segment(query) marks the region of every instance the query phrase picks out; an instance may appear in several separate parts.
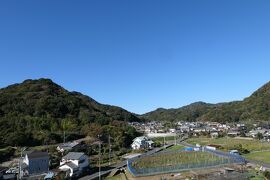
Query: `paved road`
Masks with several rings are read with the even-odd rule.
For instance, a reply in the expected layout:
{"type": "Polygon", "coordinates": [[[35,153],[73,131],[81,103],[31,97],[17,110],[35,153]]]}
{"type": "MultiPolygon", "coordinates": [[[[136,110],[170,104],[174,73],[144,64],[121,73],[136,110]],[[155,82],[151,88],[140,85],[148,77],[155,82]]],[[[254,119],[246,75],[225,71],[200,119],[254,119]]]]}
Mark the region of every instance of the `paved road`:
{"type": "Polygon", "coordinates": [[[266,163],[259,161],[248,159],[246,159],[248,163],[255,165],[259,165],[262,166],[267,169],[270,169],[270,164],[268,163],[266,163]]]}
{"type": "MultiPolygon", "coordinates": [[[[108,167],[109,168],[111,167],[111,169],[103,171],[101,171],[101,176],[107,175],[108,174],[115,170],[119,169],[126,166],[126,160],[125,160],[120,163],[116,165],[112,166],[108,167]]],[[[80,180],[89,180],[98,179],[99,175],[99,172],[97,172],[91,175],[85,176],[79,179],[80,180]]],[[[164,148],[164,147],[159,147],[161,148],[154,148],[154,149],[147,152],[141,155],[151,155],[160,151],[164,148]]],[[[174,144],[168,144],[167,146],[166,144],[165,148],[167,148],[173,145],[174,144]]]]}

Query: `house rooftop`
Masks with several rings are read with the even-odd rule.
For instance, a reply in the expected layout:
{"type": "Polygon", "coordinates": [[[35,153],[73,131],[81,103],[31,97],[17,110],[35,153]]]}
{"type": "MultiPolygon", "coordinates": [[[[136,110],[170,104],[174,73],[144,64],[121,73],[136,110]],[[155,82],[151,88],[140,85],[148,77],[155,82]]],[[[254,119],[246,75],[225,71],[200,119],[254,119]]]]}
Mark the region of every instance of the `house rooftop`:
{"type": "Polygon", "coordinates": [[[62,158],[62,159],[69,160],[69,159],[73,160],[77,160],[81,158],[82,155],[83,157],[84,153],[82,152],[69,152],[69,153],[62,158]]]}
{"type": "Polygon", "coordinates": [[[75,169],[79,167],[75,164],[71,162],[66,163],[63,165],[66,165],[73,169],[75,169]]]}
{"type": "Polygon", "coordinates": [[[45,158],[49,157],[49,156],[48,152],[36,151],[28,151],[24,153],[27,154],[28,158],[30,159],[34,158],[38,158],[47,157],[45,158]]]}
{"type": "Polygon", "coordinates": [[[145,136],[139,136],[141,137],[137,137],[132,141],[138,140],[143,141],[141,140],[145,140],[149,139],[145,136]]]}

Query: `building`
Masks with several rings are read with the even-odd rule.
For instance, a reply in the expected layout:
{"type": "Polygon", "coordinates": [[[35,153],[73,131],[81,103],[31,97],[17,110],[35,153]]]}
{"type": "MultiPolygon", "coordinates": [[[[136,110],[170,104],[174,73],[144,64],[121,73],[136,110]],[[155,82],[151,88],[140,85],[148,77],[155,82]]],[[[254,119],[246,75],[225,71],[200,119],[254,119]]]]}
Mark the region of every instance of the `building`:
{"type": "Polygon", "coordinates": [[[5,173],[5,172],[8,168],[0,166],[0,179],[3,179],[3,177],[5,173]]]}
{"type": "Polygon", "coordinates": [[[57,145],[57,149],[56,147],[57,151],[63,153],[65,151],[69,151],[73,149],[75,147],[79,145],[79,143],[75,141],[74,142],[66,143],[62,144],[58,146],[57,145]]]}
{"type": "Polygon", "coordinates": [[[21,164],[22,170],[22,175],[25,176],[37,175],[38,174],[47,173],[49,169],[49,156],[48,152],[36,151],[27,151],[29,152],[25,152],[25,155],[22,161],[22,166],[21,164]]]}
{"type": "Polygon", "coordinates": [[[142,137],[138,137],[134,139],[132,144],[131,145],[132,149],[136,150],[137,149],[152,149],[153,147],[154,142],[146,137],[144,136],[140,136],[142,137]]]}
{"type": "Polygon", "coordinates": [[[249,133],[247,134],[249,137],[256,138],[259,133],[263,135],[263,136],[266,135],[267,135],[268,131],[269,130],[263,129],[258,129],[254,130],[249,131],[249,133]]]}
{"type": "Polygon", "coordinates": [[[70,177],[74,177],[78,176],[84,172],[88,170],[89,166],[89,158],[84,153],[80,152],[69,152],[68,154],[63,157],[62,158],[59,169],[63,171],[67,172],[70,177]]]}
{"type": "Polygon", "coordinates": [[[238,131],[232,130],[228,132],[227,135],[231,137],[235,137],[240,135],[240,132],[238,131]]]}
{"type": "Polygon", "coordinates": [[[212,138],[217,138],[219,136],[218,132],[211,132],[210,134],[212,138]]]}

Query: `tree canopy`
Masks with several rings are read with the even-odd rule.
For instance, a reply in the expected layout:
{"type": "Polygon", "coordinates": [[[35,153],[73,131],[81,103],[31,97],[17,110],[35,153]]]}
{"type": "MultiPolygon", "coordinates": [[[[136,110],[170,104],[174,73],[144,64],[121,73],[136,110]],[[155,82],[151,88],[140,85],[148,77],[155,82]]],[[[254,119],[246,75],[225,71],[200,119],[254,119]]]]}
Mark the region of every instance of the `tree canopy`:
{"type": "Polygon", "coordinates": [[[2,146],[29,145],[58,142],[62,140],[62,132],[65,130],[69,136],[67,137],[81,136],[83,127],[90,124],[109,125],[114,121],[120,121],[124,122],[135,121],[140,121],[140,119],[133,114],[119,107],[101,104],[89,97],[77,92],[69,92],[49,79],[41,79],[37,80],[27,80],[20,84],[15,84],[2,89],[0,89],[0,143],[2,146]]]}

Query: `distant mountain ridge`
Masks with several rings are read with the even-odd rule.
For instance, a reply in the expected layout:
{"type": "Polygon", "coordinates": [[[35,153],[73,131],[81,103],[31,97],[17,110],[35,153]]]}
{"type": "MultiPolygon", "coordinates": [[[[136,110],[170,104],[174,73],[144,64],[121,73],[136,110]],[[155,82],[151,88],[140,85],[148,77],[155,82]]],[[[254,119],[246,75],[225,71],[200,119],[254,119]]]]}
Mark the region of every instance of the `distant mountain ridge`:
{"type": "Polygon", "coordinates": [[[228,122],[251,121],[251,122],[262,121],[270,121],[270,81],[256,91],[250,96],[241,101],[237,101],[225,103],[210,104],[203,102],[198,102],[182,107],[174,109],[168,109],[158,108],[157,110],[141,115],[140,117],[146,120],[169,121],[207,121],[228,122]]]}
{"type": "Polygon", "coordinates": [[[89,121],[96,121],[98,117],[102,117],[106,120],[116,120],[137,121],[139,120],[136,116],[129,112],[119,107],[108,105],[101,104],[89,97],[78,92],[70,92],[66,90],[62,87],[55,83],[49,79],[40,79],[36,80],[25,80],[24,83],[11,85],[5,88],[0,89],[0,111],[2,115],[11,113],[20,114],[38,117],[46,116],[50,116],[54,118],[63,118],[69,116],[77,117],[84,112],[91,113],[89,117],[89,121]]]}

